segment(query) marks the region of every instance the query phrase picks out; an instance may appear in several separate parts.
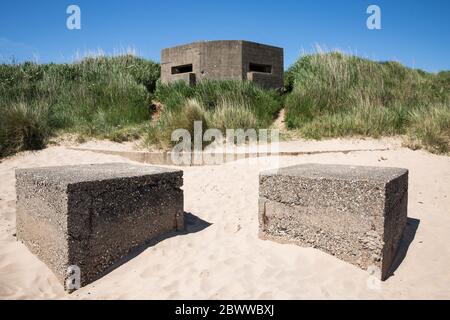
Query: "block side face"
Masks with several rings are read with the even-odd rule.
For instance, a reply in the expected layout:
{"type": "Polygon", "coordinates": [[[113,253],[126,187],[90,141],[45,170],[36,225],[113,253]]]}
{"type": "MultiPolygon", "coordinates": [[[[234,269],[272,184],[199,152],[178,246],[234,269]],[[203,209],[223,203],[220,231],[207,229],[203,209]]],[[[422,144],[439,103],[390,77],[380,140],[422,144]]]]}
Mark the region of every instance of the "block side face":
{"type": "Polygon", "coordinates": [[[61,184],[56,184],[50,179],[46,179],[41,177],[37,177],[33,172],[20,170],[22,171],[16,173],[16,205],[28,213],[27,214],[32,215],[38,219],[53,224],[55,228],[64,232],[67,230],[67,185],[61,184]]]}
{"type": "Polygon", "coordinates": [[[81,270],[81,284],[85,285],[95,280],[106,272],[113,265],[125,256],[132,250],[165,233],[183,228],[183,191],[179,188],[182,183],[182,177],[171,175],[172,179],[150,180],[146,184],[136,183],[129,179],[118,183],[105,185],[101,183],[102,187],[85,189],[80,185],[74,186],[70,193],[69,206],[69,258],[70,264],[79,266],[81,270]]]}
{"type": "Polygon", "coordinates": [[[407,221],[408,191],[408,173],[405,174],[390,182],[386,185],[385,194],[386,201],[385,204],[384,243],[383,255],[382,276],[383,281],[389,276],[389,272],[396,255],[407,221]]]}
{"type": "Polygon", "coordinates": [[[42,261],[47,264],[62,284],[64,280],[67,269],[68,255],[68,250],[66,233],[67,231],[67,194],[58,187],[46,184],[39,180],[34,180],[32,174],[28,174],[24,171],[16,173],[16,229],[17,239],[23,243],[34,254],[42,261]]]}
{"type": "Polygon", "coordinates": [[[302,246],[314,247],[360,267],[365,270],[370,266],[375,265],[381,269],[384,232],[385,194],[385,184],[374,181],[359,180],[315,179],[310,177],[292,176],[260,175],[260,234],[263,238],[282,242],[295,243],[302,246]]]}
{"type": "Polygon", "coordinates": [[[384,217],[384,191],[385,185],[374,181],[356,180],[340,180],[324,178],[317,179],[291,176],[267,176],[261,175],[260,180],[259,196],[267,199],[293,206],[313,206],[325,209],[334,209],[344,213],[347,212],[356,215],[384,217]]]}
{"type": "Polygon", "coordinates": [[[343,213],[336,210],[325,210],[311,206],[292,206],[260,197],[259,204],[259,217],[260,225],[259,234],[261,238],[282,243],[292,243],[304,247],[313,247],[366,270],[370,266],[375,265],[381,269],[382,236],[373,229],[373,225],[382,225],[382,217],[372,218],[343,213]]]}

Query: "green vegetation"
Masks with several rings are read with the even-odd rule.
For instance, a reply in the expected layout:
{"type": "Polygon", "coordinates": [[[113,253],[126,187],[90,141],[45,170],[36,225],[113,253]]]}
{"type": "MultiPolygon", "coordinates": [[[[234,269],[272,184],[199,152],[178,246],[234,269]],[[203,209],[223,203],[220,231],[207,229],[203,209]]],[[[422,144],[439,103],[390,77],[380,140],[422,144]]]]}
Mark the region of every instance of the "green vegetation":
{"type": "Polygon", "coordinates": [[[44,148],[50,136],[71,132],[82,138],[96,137],[120,141],[141,138],[149,145],[167,148],[173,145],[171,134],[174,129],[183,128],[193,131],[193,121],[202,120],[204,129],[217,128],[223,131],[227,128],[269,128],[281,107],[286,107],[286,125],[302,137],[315,139],[342,136],[368,136],[405,135],[411,148],[424,148],[436,153],[448,153],[450,149],[450,71],[433,74],[407,68],[396,62],[376,62],[335,52],[307,55],[302,57],[290,67],[285,76],[285,94],[281,95],[273,90],[264,90],[249,82],[231,81],[204,81],[192,87],[182,82],[166,85],[159,84],[159,64],[129,55],[89,58],[73,64],[41,64],[29,63],[0,65],[0,158],[19,151],[44,148]]]}
{"type": "Polygon", "coordinates": [[[407,135],[414,147],[424,147],[432,152],[445,153],[450,150],[450,79],[449,72],[442,72],[437,75],[407,68],[396,62],[377,62],[333,52],[303,56],[286,71],[286,88],[290,91],[285,101],[287,127],[297,129],[302,137],[315,138],[358,135],[376,137],[390,135],[407,135]]]}
{"type": "Polygon", "coordinates": [[[269,127],[273,121],[275,116],[282,107],[282,97],[274,90],[264,90],[250,82],[234,81],[203,81],[194,86],[190,86],[182,82],[166,85],[158,84],[154,98],[164,105],[164,110],[159,120],[150,130],[146,138],[148,144],[166,147],[171,146],[171,134],[174,129],[179,128],[188,129],[192,134],[194,121],[203,121],[204,130],[211,128],[221,129],[225,133],[226,128],[256,129],[269,127]]]}
{"type": "Polygon", "coordinates": [[[76,133],[83,136],[107,138],[121,141],[139,136],[150,118],[149,107],[160,71],[159,64],[129,55],[125,56],[88,58],[74,64],[37,64],[28,62],[23,64],[0,64],[0,111],[3,115],[0,119],[0,157],[12,154],[20,150],[41,149],[51,135],[60,132],[76,133]]]}

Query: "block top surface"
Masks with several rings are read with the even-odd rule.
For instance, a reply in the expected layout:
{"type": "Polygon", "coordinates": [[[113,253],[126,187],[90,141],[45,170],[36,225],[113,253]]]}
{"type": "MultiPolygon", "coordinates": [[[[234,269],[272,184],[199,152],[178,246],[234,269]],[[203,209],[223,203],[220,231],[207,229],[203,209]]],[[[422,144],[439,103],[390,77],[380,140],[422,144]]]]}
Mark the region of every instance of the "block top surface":
{"type": "Polygon", "coordinates": [[[43,179],[53,181],[60,184],[72,184],[91,181],[101,181],[114,179],[138,177],[143,176],[148,176],[160,174],[173,174],[182,173],[182,171],[173,169],[153,166],[138,165],[127,163],[105,163],[103,164],[90,164],[63,166],[43,167],[32,168],[16,169],[16,175],[28,175],[38,180],[43,179]]]}
{"type": "Polygon", "coordinates": [[[408,170],[403,168],[383,167],[360,166],[344,165],[312,164],[303,164],[283,168],[265,171],[261,172],[261,176],[285,176],[318,179],[350,180],[369,180],[381,182],[387,182],[408,173],[408,170]]]}

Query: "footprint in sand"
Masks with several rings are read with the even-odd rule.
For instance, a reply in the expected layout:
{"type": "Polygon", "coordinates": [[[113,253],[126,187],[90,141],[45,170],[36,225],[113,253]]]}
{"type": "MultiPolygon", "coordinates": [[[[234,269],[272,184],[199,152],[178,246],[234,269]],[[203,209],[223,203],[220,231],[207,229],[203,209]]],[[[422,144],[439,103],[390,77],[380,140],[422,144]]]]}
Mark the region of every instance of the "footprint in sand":
{"type": "Polygon", "coordinates": [[[225,232],[230,233],[236,233],[240,231],[241,230],[241,226],[240,224],[232,223],[227,223],[224,228],[225,232]]]}
{"type": "Polygon", "coordinates": [[[200,278],[204,279],[208,278],[210,274],[209,271],[205,270],[204,269],[201,273],[200,271],[199,277],[200,275],[200,278]]]}

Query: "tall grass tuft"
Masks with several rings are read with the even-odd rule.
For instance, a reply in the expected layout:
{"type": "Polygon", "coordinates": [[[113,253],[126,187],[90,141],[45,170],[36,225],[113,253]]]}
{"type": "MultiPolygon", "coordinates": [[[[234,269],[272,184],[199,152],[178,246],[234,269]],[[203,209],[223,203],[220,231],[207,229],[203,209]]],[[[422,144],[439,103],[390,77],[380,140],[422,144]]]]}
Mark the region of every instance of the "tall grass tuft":
{"type": "Polygon", "coordinates": [[[423,147],[431,152],[438,153],[450,153],[450,104],[445,105],[437,105],[426,108],[418,108],[411,112],[411,124],[408,129],[408,134],[411,138],[410,142],[413,147],[423,147]]]}
{"type": "Polygon", "coordinates": [[[13,154],[21,150],[37,150],[44,147],[50,134],[51,129],[50,129],[48,121],[48,107],[37,105],[29,107],[23,103],[16,103],[2,110],[2,116],[0,119],[0,155],[5,156],[13,154]]]}
{"type": "Polygon", "coordinates": [[[274,116],[282,107],[282,100],[279,94],[274,90],[266,90],[259,87],[248,81],[236,81],[232,80],[222,81],[208,81],[203,81],[194,86],[190,86],[183,82],[178,82],[168,85],[158,84],[155,93],[155,98],[163,104],[167,110],[177,110],[185,103],[186,99],[195,98],[198,102],[202,104],[207,111],[214,111],[224,100],[229,102],[245,104],[255,115],[260,125],[269,125],[272,121],[274,116]]]}
{"type": "Polygon", "coordinates": [[[252,112],[251,107],[244,101],[237,100],[233,100],[228,98],[223,98],[219,100],[219,101],[217,106],[211,114],[210,117],[210,122],[211,126],[215,128],[220,129],[224,132],[228,128],[238,129],[243,129],[258,128],[258,121],[256,116],[254,112],[252,112]]]}
{"type": "Polygon", "coordinates": [[[232,129],[263,128],[270,126],[276,114],[282,107],[282,97],[274,90],[266,90],[246,81],[233,81],[203,81],[194,86],[190,86],[181,81],[166,85],[159,83],[155,92],[155,99],[164,104],[164,110],[160,119],[147,136],[147,144],[153,144],[158,143],[165,146],[171,146],[169,131],[177,128],[192,129],[191,119],[203,120],[204,129],[211,128],[216,128],[224,131],[228,128],[232,129]]]}
{"type": "Polygon", "coordinates": [[[38,119],[43,123],[45,117],[46,136],[62,131],[89,137],[109,138],[115,140],[126,140],[136,137],[136,130],[143,128],[143,124],[150,119],[150,106],[160,71],[159,64],[130,55],[112,57],[90,57],[72,64],[39,64],[28,62],[21,64],[0,64],[0,112],[10,115],[2,120],[2,134],[0,138],[0,157],[10,154],[12,149],[17,151],[36,148],[36,143],[17,143],[9,133],[12,128],[28,130],[29,124],[17,115],[26,115],[33,119],[37,119],[36,112],[40,112],[38,119]],[[43,109],[36,106],[44,106],[46,111],[36,111],[43,109]]]}
{"type": "Polygon", "coordinates": [[[187,129],[191,137],[193,137],[194,131],[194,121],[201,121],[203,130],[207,129],[208,125],[206,117],[206,111],[202,105],[195,99],[187,99],[180,110],[168,110],[164,112],[156,125],[149,132],[146,137],[147,143],[162,148],[168,148],[175,143],[171,139],[172,132],[177,129],[187,129]]]}
{"type": "Polygon", "coordinates": [[[289,92],[285,101],[287,127],[299,130],[304,137],[314,138],[359,135],[376,137],[384,135],[406,134],[412,136],[425,147],[436,152],[448,152],[448,137],[444,134],[450,101],[450,78],[445,71],[437,75],[407,68],[396,62],[376,62],[337,52],[319,53],[303,56],[290,67],[286,73],[286,88],[289,92]],[[418,120],[419,116],[423,119],[428,112],[434,116],[429,115],[421,124],[418,120]],[[447,138],[447,143],[442,142],[447,138]]]}

